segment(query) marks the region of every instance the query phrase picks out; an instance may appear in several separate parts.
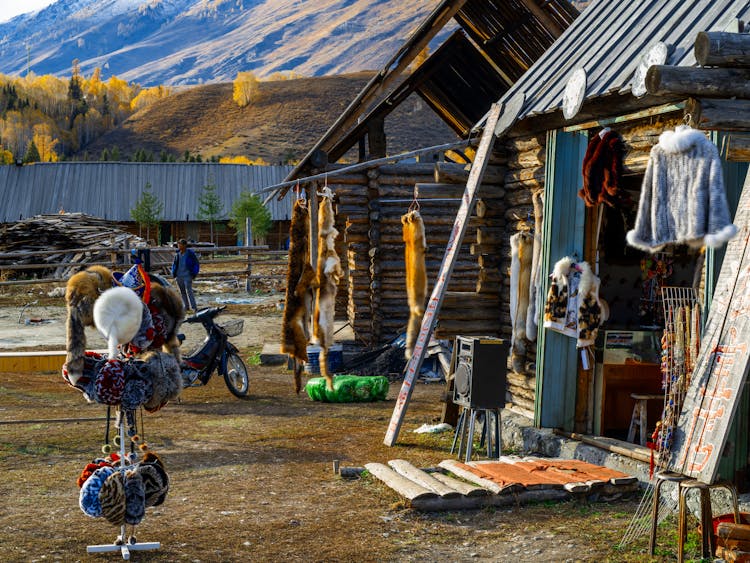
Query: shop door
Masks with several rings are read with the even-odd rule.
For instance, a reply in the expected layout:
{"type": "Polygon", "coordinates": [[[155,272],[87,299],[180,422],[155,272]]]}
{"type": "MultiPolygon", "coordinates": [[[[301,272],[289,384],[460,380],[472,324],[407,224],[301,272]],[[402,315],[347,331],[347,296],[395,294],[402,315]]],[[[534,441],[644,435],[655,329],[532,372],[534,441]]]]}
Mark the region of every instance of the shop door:
{"type": "MultiPolygon", "coordinates": [[[[582,259],[584,243],[585,211],[583,200],[576,195],[583,182],[581,168],[588,140],[585,132],[564,132],[559,130],[549,132],[547,138],[545,178],[545,200],[542,255],[541,260],[542,273],[540,289],[543,302],[550,284],[548,276],[557,261],[566,256],[573,256],[582,259]]],[[[574,431],[578,362],[578,352],[575,339],[543,329],[541,321],[538,335],[535,408],[535,422],[536,426],[561,428],[567,431],[574,431]]]]}

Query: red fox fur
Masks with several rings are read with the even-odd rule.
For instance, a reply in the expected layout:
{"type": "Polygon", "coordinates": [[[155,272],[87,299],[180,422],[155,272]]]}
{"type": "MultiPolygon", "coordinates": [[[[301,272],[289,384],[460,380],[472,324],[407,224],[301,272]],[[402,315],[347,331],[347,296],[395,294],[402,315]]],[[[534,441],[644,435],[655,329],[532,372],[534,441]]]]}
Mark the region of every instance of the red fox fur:
{"type": "MultiPolygon", "coordinates": [[[[294,205],[290,229],[290,242],[285,305],[282,326],[281,351],[301,362],[307,362],[307,344],[309,340],[309,325],[313,294],[313,290],[318,286],[317,277],[310,263],[309,252],[309,216],[307,207],[298,199],[294,205]]],[[[301,388],[301,370],[295,370],[295,389],[298,394],[301,388]]]]}
{"type": "Polygon", "coordinates": [[[406,214],[401,217],[403,228],[403,239],[405,243],[406,288],[410,314],[407,327],[405,356],[407,360],[411,358],[412,353],[421,325],[421,321],[425,311],[425,302],[427,290],[427,281],[425,257],[426,249],[426,242],[424,224],[419,212],[415,210],[406,214]]]}
{"type": "Polygon", "coordinates": [[[318,251],[317,274],[319,285],[313,326],[314,336],[321,348],[319,361],[321,375],[325,378],[328,389],[333,389],[332,376],[329,372],[327,358],[328,349],[334,342],[334,328],[335,302],[338,283],[343,275],[340,260],[335,250],[335,240],[339,233],[334,226],[334,214],[330,197],[324,197],[319,204],[318,233],[318,251]]]}

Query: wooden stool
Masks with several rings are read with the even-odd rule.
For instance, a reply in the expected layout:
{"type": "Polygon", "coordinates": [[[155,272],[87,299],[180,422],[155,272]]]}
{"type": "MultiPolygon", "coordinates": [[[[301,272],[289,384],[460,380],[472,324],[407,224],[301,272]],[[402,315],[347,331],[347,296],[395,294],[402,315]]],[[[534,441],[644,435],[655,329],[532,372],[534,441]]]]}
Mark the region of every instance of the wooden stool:
{"type": "Polygon", "coordinates": [[[639,437],[640,445],[645,446],[648,438],[648,400],[664,400],[664,396],[655,394],[638,394],[634,393],[630,395],[635,401],[627,438],[627,442],[634,442],[635,438],[636,430],[639,430],[640,435],[639,437]]]}
{"type": "Polygon", "coordinates": [[[733,484],[725,481],[715,483],[710,485],[676,473],[668,472],[658,472],[656,476],[656,484],[654,490],[650,539],[649,546],[650,554],[654,556],[656,540],[656,530],[658,523],[660,492],[663,484],[668,481],[677,483],[678,489],[678,563],[684,563],[684,545],[687,535],[687,494],[692,490],[698,490],[700,495],[700,514],[703,558],[712,558],[716,549],[713,531],[713,518],[710,495],[711,489],[722,488],[730,492],[735,523],[740,523],[737,490],[733,484]]]}

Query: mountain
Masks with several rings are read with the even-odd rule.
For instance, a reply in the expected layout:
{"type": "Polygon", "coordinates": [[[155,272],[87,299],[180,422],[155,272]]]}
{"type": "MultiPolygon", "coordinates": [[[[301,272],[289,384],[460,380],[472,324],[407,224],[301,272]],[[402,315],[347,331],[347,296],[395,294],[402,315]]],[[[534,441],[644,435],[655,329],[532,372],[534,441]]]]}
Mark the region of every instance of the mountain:
{"type": "MultiPolygon", "coordinates": [[[[242,109],[232,100],[232,83],[201,85],[181,90],[136,113],[118,127],[99,138],[85,148],[88,158],[97,159],[105,149],[111,150],[116,146],[121,156],[133,155],[137,149],[144,149],[158,159],[162,151],[181,157],[186,151],[206,159],[216,156],[246,156],[252,159],[262,159],[270,164],[300,160],[325,132],[373,75],[365,72],[356,74],[260,82],[257,100],[242,109]]],[[[428,147],[457,140],[456,134],[414,93],[385,120],[389,154],[428,147]]],[[[349,160],[356,160],[356,154],[349,154],[349,160]]]]}
{"type": "MultiPolygon", "coordinates": [[[[22,75],[29,71],[42,75],[70,76],[74,59],[87,77],[99,66],[104,80],[112,75],[143,86],[168,85],[191,85],[232,81],[240,71],[252,71],[260,79],[276,73],[292,73],[305,76],[319,76],[380,69],[398,50],[409,35],[438,4],[436,0],[59,0],[39,12],[18,16],[0,25],[0,74],[22,75]]],[[[449,32],[444,30],[438,41],[449,32]]]]}

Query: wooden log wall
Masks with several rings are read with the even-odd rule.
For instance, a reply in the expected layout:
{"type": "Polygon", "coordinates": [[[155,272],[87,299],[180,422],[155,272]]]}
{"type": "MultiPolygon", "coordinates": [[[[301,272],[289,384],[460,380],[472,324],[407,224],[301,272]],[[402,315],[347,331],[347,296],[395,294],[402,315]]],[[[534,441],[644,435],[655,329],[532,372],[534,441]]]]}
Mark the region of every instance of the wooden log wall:
{"type": "MultiPolygon", "coordinates": [[[[492,213],[502,213],[506,223],[496,255],[500,269],[503,273],[501,318],[501,336],[509,341],[512,337],[512,327],[509,307],[511,255],[510,237],[519,232],[532,232],[535,226],[535,218],[532,198],[534,192],[544,189],[546,139],[544,135],[518,138],[506,142],[506,172],[504,180],[506,194],[503,209],[488,208],[484,215],[492,213]]],[[[507,366],[508,372],[506,394],[506,402],[514,406],[514,410],[520,411],[533,419],[536,384],[535,372],[536,350],[536,342],[526,341],[526,359],[520,371],[514,371],[509,357],[507,366]]]]}
{"type": "MultiPolygon", "coordinates": [[[[429,296],[440,267],[465,187],[468,171],[464,165],[448,163],[407,163],[381,166],[364,173],[336,177],[329,185],[336,194],[337,220],[345,225],[345,241],[348,272],[346,314],[358,340],[372,346],[388,341],[405,330],[408,314],[401,218],[413,203],[416,185],[420,212],[423,218],[428,246],[426,257],[429,296]]],[[[447,288],[451,296],[444,301],[435,335],[439,338],[451,339],[457,334],[499,335],[500,289],[501,277],[496,260],[485,253],[472,253],[480,243],[487,250],[498,249],[506,218],[500,213],[491,212],[486,218],[471,217],[458,260],[447,288]]],[[[502,207],[505,192],[501,184],[505,168],[494,163],[489,169],[478,193],[491,208],[502,207]]]]}

